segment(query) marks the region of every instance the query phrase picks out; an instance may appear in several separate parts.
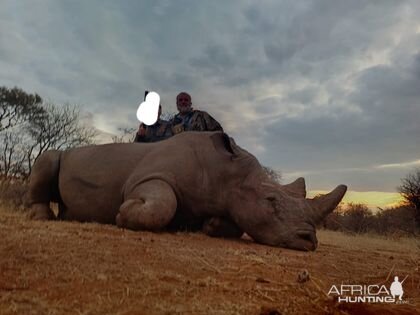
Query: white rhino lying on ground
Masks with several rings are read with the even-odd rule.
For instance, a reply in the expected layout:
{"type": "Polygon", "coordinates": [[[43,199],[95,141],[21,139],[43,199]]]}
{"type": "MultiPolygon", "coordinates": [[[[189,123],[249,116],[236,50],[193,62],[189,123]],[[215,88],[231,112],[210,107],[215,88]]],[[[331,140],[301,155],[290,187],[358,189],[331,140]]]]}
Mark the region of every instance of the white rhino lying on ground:
{"type": "Polygon", "coordinates": [[[314,250],[317,246],[315,226],[335,208],[346,192],[346,186],[341,185],[329,194],[307,200],[304,179],[300,178],[290,185],[280,185],[269,178],[255,157],[235,144],[232,138],[221,132],[185,132],[164,141],[152,143],[109,144],[71,149],[66,151],[47,151],[36,162],[31,173],[28,200],[31,210],[31,217],[35,219],[54,219],[55,215],[50,208],[50,201],[59,203],[58,219],[107,223],[134,230],[188,229],[193,230],[202,229],[207,235],[225,237],[239,237],[245,232],[258,242],[264,244],[302,250],[314,250]]]}

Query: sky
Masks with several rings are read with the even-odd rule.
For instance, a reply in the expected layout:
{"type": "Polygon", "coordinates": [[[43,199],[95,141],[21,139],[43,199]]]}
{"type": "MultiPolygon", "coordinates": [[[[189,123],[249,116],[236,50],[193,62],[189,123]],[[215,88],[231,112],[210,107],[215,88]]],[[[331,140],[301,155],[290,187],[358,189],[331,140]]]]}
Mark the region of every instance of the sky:
{"type": "Polygon", "coordinates": [[[223,125],[225,131],[240,145],[255,155],[261,163],[281,172],[284,184],[300,176],[305,177],[308,190],[316,192],[330,190],[340,183],[349,186],[348,201],[364,202],[373,207],[391,205],[398,201],[397,187],[401,179],[420,164],[420,0],[346,1],[342,0],[205,1],[179,0],[175,1],[47,0],[0,0],[0,86],[17,86],[28,92],[35,92],[45,99],[57,104],[78,104],[96,129],[115,135],[120,127],[138,127],[136,111],[146,89],[160,93],[164,112],[176,112],[175,99],[180,90],[191,93],[194,108],[207,111],[223,125]]]}

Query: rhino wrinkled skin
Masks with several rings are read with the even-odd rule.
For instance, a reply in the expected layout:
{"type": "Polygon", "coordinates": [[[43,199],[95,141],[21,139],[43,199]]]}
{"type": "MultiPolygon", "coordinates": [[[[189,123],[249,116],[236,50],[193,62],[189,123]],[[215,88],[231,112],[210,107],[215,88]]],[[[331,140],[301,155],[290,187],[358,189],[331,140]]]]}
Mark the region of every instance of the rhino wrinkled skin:
{"type": "Polygon", "coordinates": [[[65,151],[47,151],[38,158],[31,173],[28,200],[32,219],[54,219],[55,215],[50,208],[50,202],[57,202],[59,206],[58,219],[113,224],[127,229],[156,231],[164,229],[175,230],[181,229],[200,230],[211,236],[222,237],[241,237],[245,232],[258,243],[301,250],[313,250],[317,247],[316,226],[334,209],[344,196],[347,188],[342,184],[328,194],[307,200],[304,178],[300,178],[288,185],[280,185],[269,178],[255,157],[235,144],[234,140],[221,132],[185,132],[164,141],[153,143],[139,143],[109,144],[76,148],[65,151]]]}

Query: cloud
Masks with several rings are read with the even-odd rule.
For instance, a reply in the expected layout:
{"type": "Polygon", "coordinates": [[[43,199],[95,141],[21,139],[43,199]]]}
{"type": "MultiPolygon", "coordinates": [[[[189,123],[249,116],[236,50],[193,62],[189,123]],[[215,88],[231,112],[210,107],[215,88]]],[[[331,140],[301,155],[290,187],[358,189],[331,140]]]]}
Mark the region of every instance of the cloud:
{"type": "Polygon", "coordinates": [[[416,166],[420,166],[420,160],[415,160],[417,161],[412,161],[399,163],[385,164],[376,166],[376,168],[380,168],[378,169],[385,168],[406,168],[411,167],[409,168],[416,166]]]}
{"type": "Polygon", "coordinates": [[[97,128],[109,133],[116,133],[118,127],[137,127],[136,110],[145,90],[155,90],[160,94],[165,111],[175,112],[175,95],[180,91],[190,91],[195,108],[205,110],[222,123],[225,129],[241,145],[256,155],[263,164],[279,169],[285,174],[306,174],[315,188],[326,189],[338,183],[348,183],[357,190],[393,190],[407,170],[407,161],[417,161],[420,153],[418,138],[419,131],[420,67],[420,3],[414,0],[369,2],[363,1],[269,1],[256,4],[252,1],[200,2],[185,0],[179,2],[165,1],[144,2],[84,1],[59,2],[51,0],[41,2],[5,0],[0,13],[0,82],[5,85],[17,86],[58,103],[70,102],[82,105],[87,112],[93,113],[92,122],[97,128]],[[406,165],[399,167],[378,167],[391,164],[406,165]]]}

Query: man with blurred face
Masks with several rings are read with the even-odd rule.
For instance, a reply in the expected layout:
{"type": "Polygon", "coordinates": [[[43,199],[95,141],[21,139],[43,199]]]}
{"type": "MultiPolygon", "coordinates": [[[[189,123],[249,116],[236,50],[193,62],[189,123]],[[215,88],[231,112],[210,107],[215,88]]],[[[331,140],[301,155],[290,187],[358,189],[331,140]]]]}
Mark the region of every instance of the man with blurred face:
{"type": "Polygon", "coordinates": [[[182,92],[177,95],[176,101],[178,112],[171,121],[173,134],[177,134],[186,131],[223,131],[223,129],[219,123],[205,111],[196,110],[192,108],[191,96],[187,92],[182,92]]]}
{"type": "Polygon", "coordinates": [[[172,134],[169,122],[160,118],[162,112],[162,108],[159,104],[158,118],[155,124],[148,126],[143,123],[141,123],[135,137],[134,142],[155,142],[159,141],[164,140],[172,136],[172,134]]]}

